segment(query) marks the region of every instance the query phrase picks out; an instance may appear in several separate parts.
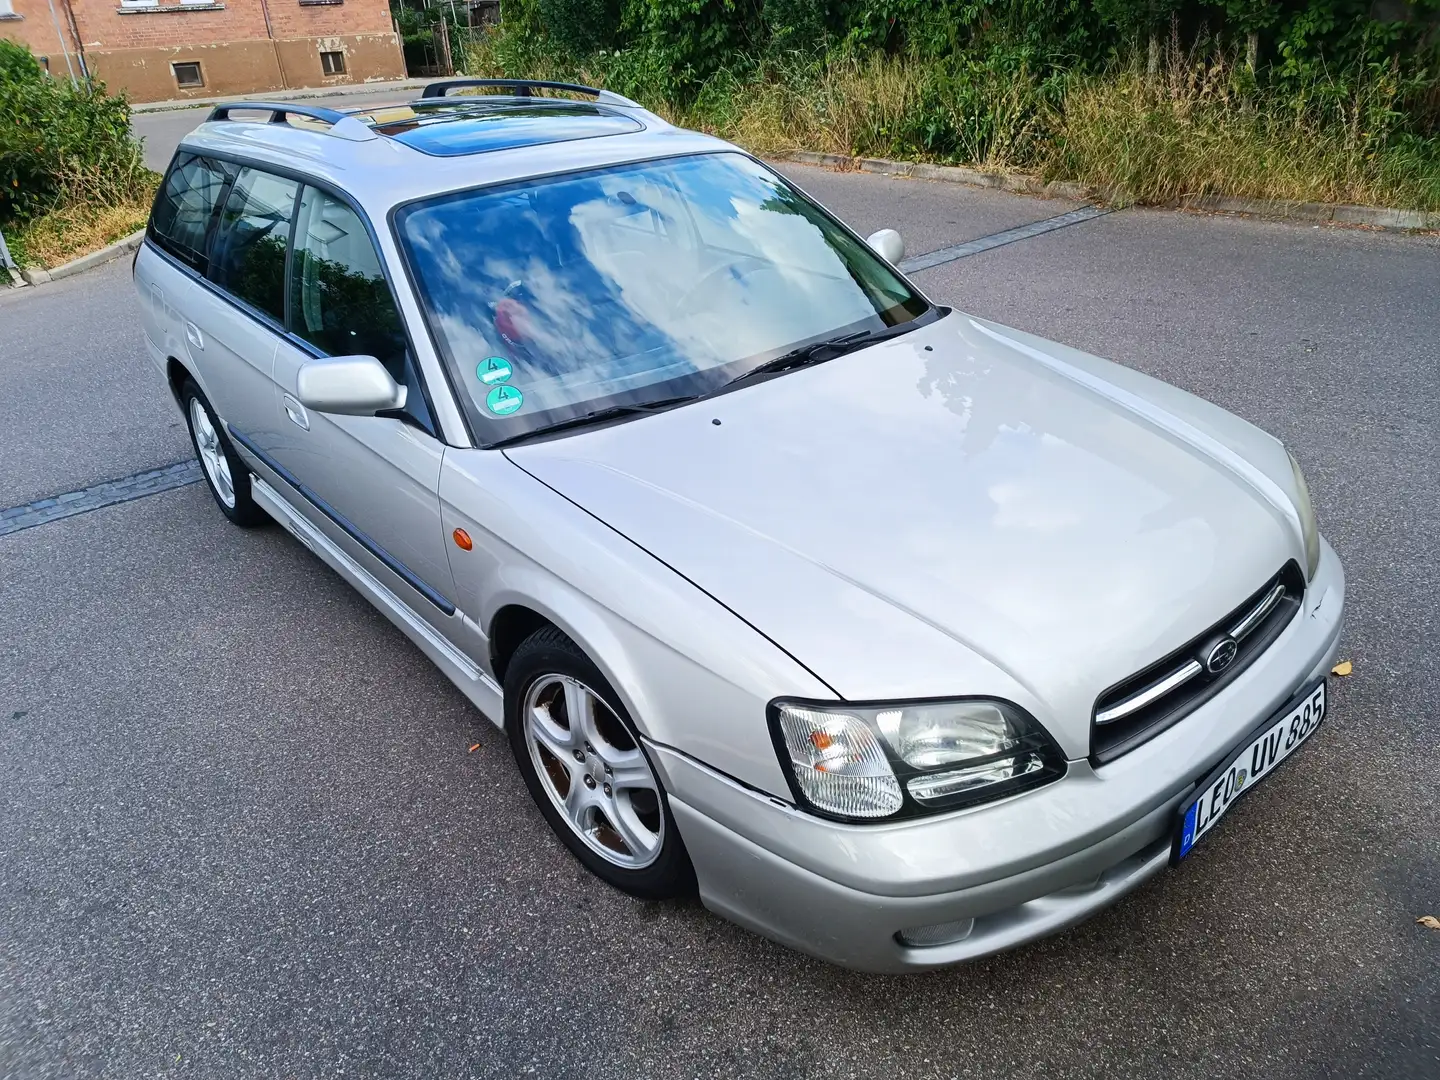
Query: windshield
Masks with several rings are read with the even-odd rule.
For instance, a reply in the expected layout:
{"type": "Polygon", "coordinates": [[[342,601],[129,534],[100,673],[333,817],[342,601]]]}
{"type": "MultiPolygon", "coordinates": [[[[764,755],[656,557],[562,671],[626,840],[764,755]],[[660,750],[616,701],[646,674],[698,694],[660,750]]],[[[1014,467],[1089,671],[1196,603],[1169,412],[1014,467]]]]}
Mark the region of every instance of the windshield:
{"type": "Polygon", "coordinates": [[[930,308],[887,264],[773,172],[741,154],[726,152],[629,165],[458,193],[405,205],[396,215],[398,230],[432,330],[484,444],[509,439],[596,411],[706,393],[758,365],[811,342],[912,321],[930,308]]]}

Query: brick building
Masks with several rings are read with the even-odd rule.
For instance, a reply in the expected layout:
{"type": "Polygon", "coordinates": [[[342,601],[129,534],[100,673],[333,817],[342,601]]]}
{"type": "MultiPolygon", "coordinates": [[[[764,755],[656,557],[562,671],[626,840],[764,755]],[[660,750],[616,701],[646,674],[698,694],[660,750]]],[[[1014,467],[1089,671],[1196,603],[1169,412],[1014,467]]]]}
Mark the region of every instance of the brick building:
{"type": "Polygon", "coordinates": [[[405,76],[404,60],[386,0],[0,0],[0,36],[28,45],[58,77],[86,72],[137,101],[261,92],[285,88],[326,86],[405,76]]]}

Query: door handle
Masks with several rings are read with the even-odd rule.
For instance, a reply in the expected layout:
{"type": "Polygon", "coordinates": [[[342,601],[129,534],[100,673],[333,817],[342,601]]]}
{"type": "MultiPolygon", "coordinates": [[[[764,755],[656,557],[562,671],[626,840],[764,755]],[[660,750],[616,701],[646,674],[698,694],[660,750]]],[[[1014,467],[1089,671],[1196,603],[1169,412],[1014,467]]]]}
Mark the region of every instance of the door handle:
{"type": "Polygon", "coordinates": [[[287,393],[283,395],[282,400],[285,410],[290,420],[298,426],[305,430],[309,429],[308,415],[304,407],[294,397],[287,393]]]}
{"type": "Polygon", "coordinates": [[[204,341],[200,329],[194,324],[187,320],[185,323],[185,330],[187,341],[195,348],[202,351],[204,350],[204,341]]]}

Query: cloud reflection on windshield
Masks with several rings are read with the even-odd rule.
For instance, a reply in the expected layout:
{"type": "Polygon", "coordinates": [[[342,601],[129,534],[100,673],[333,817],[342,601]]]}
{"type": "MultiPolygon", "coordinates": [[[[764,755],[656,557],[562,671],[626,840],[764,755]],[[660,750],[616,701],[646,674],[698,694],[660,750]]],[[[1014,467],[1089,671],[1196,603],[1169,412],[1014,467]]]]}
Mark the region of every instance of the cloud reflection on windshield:
{"type": "Polygon", "coordinates": [[[404,209],[398,218],[442,348],[483,418],[488,387],[476,376],[475,366],[494,354],[509,359],[526,404],[505,422],[510,429],[541,412],[559,416],[587,411],[645,390],[644,398],[703,390],[705,386],[667,387],[664,395],[648,390],[657,384],[695,379],[750,358],[761,358],[870,319],[883,326],[923,310],[923,305],[883,263],[765,168],[737,153],[689,157],[579,174],[519,187],[463,192],[404,209]]]}

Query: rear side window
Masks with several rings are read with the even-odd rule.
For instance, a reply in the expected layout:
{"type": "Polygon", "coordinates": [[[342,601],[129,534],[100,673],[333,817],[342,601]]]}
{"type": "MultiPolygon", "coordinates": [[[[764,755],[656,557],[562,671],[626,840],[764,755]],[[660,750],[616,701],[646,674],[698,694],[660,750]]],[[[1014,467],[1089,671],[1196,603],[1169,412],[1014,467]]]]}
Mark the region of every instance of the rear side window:
{"type": "Polygon", "coordinates": [[[242,168],[222,210],[211,248],[208,277],[227,292],[280,322],[284,321],[286,251],[299,183],[250,168],[242,168]]]}
{"type": "Polygon", "coordinates": [[[364,223],[348,205],[319,190],[307,187],[301,200],[292,259],[290,330],[328,355],[373,355],[385,364],[397,381],[403,383],[406,337],[376,250],[364,223]]]}
{"type": "Polygon", "coordinates": [[[151,220],[152,236],[160,246],[192,267],[204,272],[207,252],[206,240],[217,203],[228,177],[222,164],[187,154],[171,169],[157,198],[151,220]]]}

